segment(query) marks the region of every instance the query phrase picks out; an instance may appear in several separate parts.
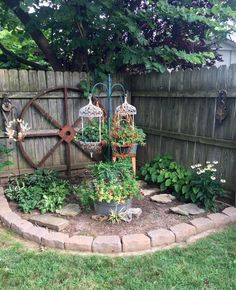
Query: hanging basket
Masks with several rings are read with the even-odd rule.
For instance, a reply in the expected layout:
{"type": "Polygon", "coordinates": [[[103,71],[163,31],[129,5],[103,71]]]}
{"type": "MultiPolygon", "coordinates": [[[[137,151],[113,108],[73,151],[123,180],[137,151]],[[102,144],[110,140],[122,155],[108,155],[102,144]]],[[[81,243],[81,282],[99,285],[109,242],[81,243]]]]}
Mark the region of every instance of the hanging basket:
{"type": "Polygon", "coordinates": [[[92,155],[101,155],[103,154],[103,150],[105,146],[105,144],[101,142],[88,142],[78,141],[78,143],[84,151],[91,154],[92,155]]]}

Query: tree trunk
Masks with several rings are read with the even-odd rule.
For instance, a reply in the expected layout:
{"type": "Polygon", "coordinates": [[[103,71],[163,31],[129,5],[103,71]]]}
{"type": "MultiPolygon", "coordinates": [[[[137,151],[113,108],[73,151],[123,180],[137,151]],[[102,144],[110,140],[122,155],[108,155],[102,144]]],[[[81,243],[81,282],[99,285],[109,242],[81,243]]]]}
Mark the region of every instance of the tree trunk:
{"type": "Polygon", "coordinates": [[[86,72],[90,71],[89,70],[88,61],[88,56],[87,49],[79,48],[78,48],[74,50],[72,61],[72,65],[70,69],[73,71],[86,72]]]}
{"type": "Polygon", "coordinates": [[[36,43],[54,70],[58,70],[59,71],[63,70],[63,66],[61,62],[58,59],[55,53],[43,33],[39,30],[37,28],[34,24],[31,24],[31,19],[28,13],[25,12],[20,6],[20,1],[18,0],[3,0],[6,6],[11,9],[20,20],[26,28],[28,32],[36,43]]]}

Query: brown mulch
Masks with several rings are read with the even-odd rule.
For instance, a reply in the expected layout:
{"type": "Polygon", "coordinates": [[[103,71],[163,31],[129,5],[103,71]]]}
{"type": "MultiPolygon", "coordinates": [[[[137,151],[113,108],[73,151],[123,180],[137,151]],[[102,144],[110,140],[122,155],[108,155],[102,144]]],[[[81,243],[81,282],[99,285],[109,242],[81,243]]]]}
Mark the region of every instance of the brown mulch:
{"type": "MultiPolygon", "coordinates": [[[[63,232],[67,233],[71,236],[76,234],[77,235],[90,235],[94,236],[101,235],[121,235],[139,233],[145,233],[151,230],[162,228],[168,228],[179,223],[187,222],[197,216],[191,217],[183,216],[171,213],[168,208],[181,204],[180,202],[176,201],[166,204],[161,204],[151,201],[149,196],[145,196],[142,200],[133,200],[133,207],[140,208],[142,209],[142,214],[139,219],[134,218],[130,223],[122,222],[118,224],[112,224],[108,221],[98,221],[91,218],[96,213],[92,211],[88,213],[83,212],[75,217],[69,217],[66,219],[70,220],[70,224],[63,232]]],[[[17,204],[11,201],[9,204],[13,211],[17,212],[21,217],[28,220],[31,216],[40,213],[37,211],[35,211],[30,214],[24,214],[17,209],[17,204]]],[[[56,214],[52,215],[60,216],[56,214]]],[[[200,215],[205,216],[206,214],[200,215]]]]}

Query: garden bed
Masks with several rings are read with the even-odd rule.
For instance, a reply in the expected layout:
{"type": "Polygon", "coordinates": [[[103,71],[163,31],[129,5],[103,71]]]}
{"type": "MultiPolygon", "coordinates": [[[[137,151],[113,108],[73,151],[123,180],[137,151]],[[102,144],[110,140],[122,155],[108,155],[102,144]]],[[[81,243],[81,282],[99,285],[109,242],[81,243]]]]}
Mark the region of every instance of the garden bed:
{"type": "MultiPolygon", "coordinates": [[[[74,217],[62,217],[67,219],[68,219],[70,223],[68,227],[61,232],[67,233],[71,236],[76,235],[96,236],[101,235],[121,235],[136,233],[145,233],[152,229],[167,228],[183,222],[187,222],[194,218],[207,215],[207,213],[195,216],[183,216],[170,212],[169,208],[182,204],[178,201],[173,201],[167,204],[162,204],[154,202],[150,200],[150,196],[146,196],[141,200],[133,200],[133,207],[142,209],[142,213],[139,219],[135,218],[129,223],[125,222],[121,222],[118,224],[111,224],[111,222],[102,219],[100,220],[94,220],[93,217],[97,214],[93,211],[87,212],[83,212],[74,217]]],[[[17,208],[17,204],[14,202],[9,202],[10,208],[24,219],[29,220],[33,216],[40,213],[38,211],[34,211],[30,214],[24,214],[17,208]]],[[[56,216],[61,216],[58,214],[50,214],[56,216]]],[[[74,202],[73,196],[70,200],[74,202]]]]}

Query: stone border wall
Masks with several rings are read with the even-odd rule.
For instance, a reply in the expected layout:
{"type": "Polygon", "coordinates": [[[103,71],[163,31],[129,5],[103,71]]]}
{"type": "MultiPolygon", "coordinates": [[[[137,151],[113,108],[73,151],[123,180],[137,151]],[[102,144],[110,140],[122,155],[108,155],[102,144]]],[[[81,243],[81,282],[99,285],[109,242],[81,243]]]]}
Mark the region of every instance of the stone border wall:
{"type": "Polygon", "coordinates": [[[71,237],[67,234],[50,231],[48,229],[34,225],[28,221],[25,220],[11,210],[4,194],[3,188],[0,186],[0,219],[3,224],[14,232],[26,239],[35,242],[40,245],[45,247],[82,252],[119,255],[124,254],[136,254],[146,252],[151,252],[167,246],[173,246],[179,243],[186,242],[190,242],[197,238],[220,229],[230,224],[236,224],[236,207],[229,207],[224,209],[222,213],[216,213],[210,214],[205,218],[197,218],[192,220],[188,223],[181,223],[171,227],[168,229],[155,229],[145,234],[130,234],[120,237],[117,235],[91,237],[93,236],[82,236],[76,235],[71,237]]]}

